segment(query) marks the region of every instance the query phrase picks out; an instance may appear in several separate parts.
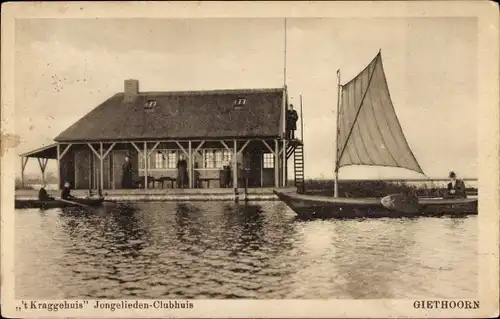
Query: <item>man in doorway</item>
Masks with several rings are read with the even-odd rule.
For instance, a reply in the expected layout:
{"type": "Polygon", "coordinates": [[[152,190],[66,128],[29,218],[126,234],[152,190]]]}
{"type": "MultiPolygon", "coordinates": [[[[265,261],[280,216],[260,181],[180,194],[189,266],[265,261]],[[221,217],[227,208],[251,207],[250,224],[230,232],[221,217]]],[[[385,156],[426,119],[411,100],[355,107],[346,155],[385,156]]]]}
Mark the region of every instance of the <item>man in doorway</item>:
{"type": "Polygon", "coordinates": [[[451,197],[466,198],[466,192],[465,185],[463,181],[457,178],[456,174],[452,170],[449,174],[450,181],[447,186],[447,197],[451,197]]]}
{"type": "Polygon", "coordinates": [[[223,163],[223,187],[226,188],[230,188],[232,183],[232,174],[231,165],[230,161],[226,160],[223,163]]]}
{"type": "Polygon", "coordinates": [[[131,188],[132,182],[132,165],[130,159],[130,158],[128,155],[125,157],[125,161],[122,166],[122,188],[125,189],[131,188]]]}
{"type": "Polygon", "coordinates": [[[289,108],[286,113],[286,124],[287,138],[290,139],[295,139],[294,133],[296,129],[296,124],[298,119],[298,115],[296,111],[294,110],[293,105],[294,104],[290,104],[289,108]]]}
{"type": "Polygon", "coordinates": [[[177,182],[178,188],[185,188],[187,185],[187,179],[188,181],[187,174],[188,174],[187,169],[187,163],[183,155],[180,155],[179,159],[177,163],[177,182]]]}
{"type": "Polygon", "coordinates": [[[194,162],[193,167],[193,184],[194,188],[200,188],[200,173],[198,169],[199,167],[197,162],[194,162]]]}

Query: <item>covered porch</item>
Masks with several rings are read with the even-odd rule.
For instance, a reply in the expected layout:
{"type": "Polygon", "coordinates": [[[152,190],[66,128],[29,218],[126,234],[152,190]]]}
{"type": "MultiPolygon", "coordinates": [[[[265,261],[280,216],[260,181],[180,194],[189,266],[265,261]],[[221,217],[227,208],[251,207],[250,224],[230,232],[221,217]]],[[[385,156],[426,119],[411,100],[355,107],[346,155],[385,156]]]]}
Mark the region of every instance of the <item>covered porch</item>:
{"type": "Polygon", "coordinates": [[[122,167],[127,155],[131,161],[134,189],[156,190],[152,193],[160,192],[164,189],[186,188],[194,189],[207,188],[231,188],[236,190],[240,188],[278,188],[287,186],[288,161],[298,146],[302,145],[301,140],[290,140],[271,138],[232,139],[140,140],[62,142],[49,145],[21,155],[22,165],[21,181],[24,185],[24,169],[29,158],[37,158],[44,181],[48,159],[54,159],[57,163],[57,171],[60,189],[66,180],[74,190],[122,190],[122,167]],[[182,156],[187,162],[187,183],[179,186],[177,163],[182,156]],[[230,174],[224,174],[223,164],[229,164],[230,174]],[[230,180],[224,180],[229,176],[230,180]]]}
{"type": "Polygon", "coordinates": [[[21,161],[21,188],[25,188],[25,170],[29,159],[36,159],[38,163],[40,169],[42,182],[44,185],[46,182],[46,173],[47,165],[49,160],[57,160],[58,158],[57,143],[53,143],[22,154],[20,155],[21,161]]]}

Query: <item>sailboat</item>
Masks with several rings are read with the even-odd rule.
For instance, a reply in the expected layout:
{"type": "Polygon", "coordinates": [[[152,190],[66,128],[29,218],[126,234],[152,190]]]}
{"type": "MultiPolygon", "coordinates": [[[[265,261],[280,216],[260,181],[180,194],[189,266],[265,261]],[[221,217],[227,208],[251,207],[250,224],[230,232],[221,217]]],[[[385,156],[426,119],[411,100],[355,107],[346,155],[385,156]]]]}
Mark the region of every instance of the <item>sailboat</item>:
{"type": "Polygon", "coordinates": [[[406,139],[394,108],[383,66],[381,50],[369,64],[356,76],[345,84],[340,84],[340,70],[337,71],[338,88],[336,138],[336,154],[334,176],[334,197],[299,194],[295,192],[274,191],[277,196],[301,217],[336,217],[341,218],[376,217],[429,216],[477,214],[477,198],[417,198],[402,194],[392,194],[379,198],[339,197],[338,170],[343,167],[356,165],[394,167],[406,169],[425,175],[406,139]]]}

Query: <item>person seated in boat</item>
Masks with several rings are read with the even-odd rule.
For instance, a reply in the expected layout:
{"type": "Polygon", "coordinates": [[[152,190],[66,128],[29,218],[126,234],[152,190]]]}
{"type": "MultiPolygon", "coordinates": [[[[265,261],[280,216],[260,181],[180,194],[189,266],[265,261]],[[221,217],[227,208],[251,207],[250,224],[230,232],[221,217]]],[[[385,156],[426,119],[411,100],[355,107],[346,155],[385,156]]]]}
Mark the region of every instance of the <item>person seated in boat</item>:
{"type": "Polygon", "coordinates": [[[54,198],[48,195],[48,194],[45,188],[47,186],[43,185],[40,188],[38,196],[38,198],[41,202],[42,201],[54,200],[54,198]]]}
{"type": "Polygon", "coordinates": [[[71,191],[70,187],[70,183],[65,181],[64,186],[61,192],[61,198],[66,200],[70,200],[74,198],[70,193],[71,191]]]}
{"type": "Polygon", "coordinates": [[[463,181],[457,178],[456,173],[452,171],[449,175],[450,181],[447,185],[447,190],[446,197],[465,198],[467,197],[466,192],[465,185],[463,181]]]}

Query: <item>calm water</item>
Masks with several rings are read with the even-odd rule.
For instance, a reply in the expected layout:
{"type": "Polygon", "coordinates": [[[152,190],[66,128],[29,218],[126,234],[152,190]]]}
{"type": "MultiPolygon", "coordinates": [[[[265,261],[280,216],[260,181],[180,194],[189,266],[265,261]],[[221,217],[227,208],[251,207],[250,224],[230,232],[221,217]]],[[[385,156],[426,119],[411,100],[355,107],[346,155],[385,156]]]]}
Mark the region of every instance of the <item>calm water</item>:
{"type": "Polygon", "coordinates": [[[128,207],[108,207],[87,212],[78,209],[41,211],[37,209],[16,211],[16,297],[37,299],[108,298],[367,298],[411,298],[415,297],[472,298],[477,294],[477,221],[476,217],[462,218],[443,218],[304,221],[296,220],[292,212],[280,202],[270,202],[247,205],[221,202],[205,203],[138,203],[128,207]]]}

